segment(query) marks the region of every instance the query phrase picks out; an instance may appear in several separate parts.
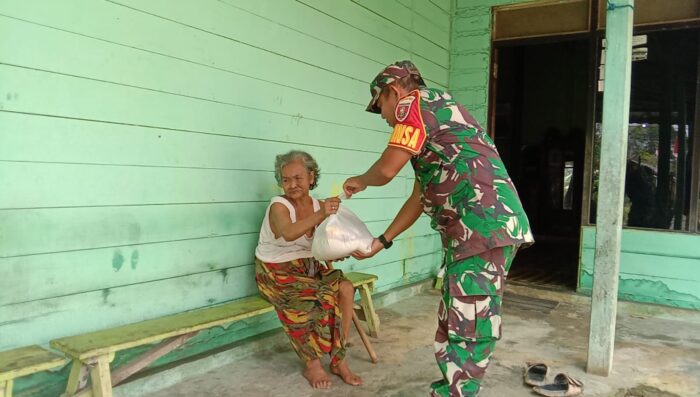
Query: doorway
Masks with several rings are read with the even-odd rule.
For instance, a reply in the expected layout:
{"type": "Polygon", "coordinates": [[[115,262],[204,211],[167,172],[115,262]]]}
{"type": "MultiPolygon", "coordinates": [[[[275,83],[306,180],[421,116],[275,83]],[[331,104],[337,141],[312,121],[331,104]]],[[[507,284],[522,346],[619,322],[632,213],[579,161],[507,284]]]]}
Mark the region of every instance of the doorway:
{"type": "Polygon", "coordinates": [[[513,264],[508,280],[564,289],[576,289],[583,185],[585,138],[588,123],[591,86],[590,40],[586,38],[556,42],[496,46],[497,78],[493,119],[495,141],[504,162],[517,188],[530,222],[536,241],[535,245],[520,252],[513,264]]]}

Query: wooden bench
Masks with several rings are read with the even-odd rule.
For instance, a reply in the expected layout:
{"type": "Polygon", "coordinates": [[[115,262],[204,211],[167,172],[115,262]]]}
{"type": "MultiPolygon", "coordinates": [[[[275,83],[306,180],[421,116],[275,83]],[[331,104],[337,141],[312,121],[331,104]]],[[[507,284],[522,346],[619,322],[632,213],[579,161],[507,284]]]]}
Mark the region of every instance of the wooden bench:
{"type": "Polygon", "coordinates": [[[360,318],[364,320],[367,324],[370,336],[378,338],[380,322],[375,310],[372,299],[371,294],[374,289],[374,282],[378,279],[377,275],[356,272],[352,272],[345,275],[352,283],[359,293],[361,306],[360,318]]]}
{"type": "MultiPolygon", "coordinates": [[[[182,345],[200,331],[273,311],[273,306],[258,296],[254,296],[237,300],[226,304],[177,314],[85,334],[52,340],[51,346],[72,358],[73,362],[64,397],[82,396],[107,397],[112,396],[112,388],[165,354],[182,345]],[[131,362],[111,371],[110,366],[116,352],[139,346],[160,342],[160,343],[131,362]],[[88,378],[91,382],[91,387],[87,388],[88,378]]],[[[371,291],[377,276],[363,273],[348,273],[346,275],[360,292],[363,313],[371,333],[377,335],[379,323],[371,299],[371,291]]]]}
{"type": "Polygon", "coordinates": [[[0,353],[0,397],[12,397],[13,383],[14,379],[50,369],[60,367],[66,363],[66,359],[61,356],[36,345],[34,345],[1,352],[0,353]]]}

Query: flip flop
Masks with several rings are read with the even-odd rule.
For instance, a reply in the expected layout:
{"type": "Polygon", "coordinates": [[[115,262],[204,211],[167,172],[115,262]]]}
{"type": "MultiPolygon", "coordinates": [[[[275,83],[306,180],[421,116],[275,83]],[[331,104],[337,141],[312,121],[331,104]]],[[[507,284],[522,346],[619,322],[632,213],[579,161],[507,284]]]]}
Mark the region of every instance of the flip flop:
{"type": "Polygon", "coordinates": [[[561,373],[556,375],[552,384],[541,386],[537,386],[533,388],[533,391],[541,395],[550,397],[571,396],[576,396],[581,394],[583,390],[583,383],[579,380],[571,377],[563,373],[561,373]]]}
{"type": "Polygon", "coordinates": [[[549,369],[547,365],[543,363],[532,363],[528,362],[527,364],[528,366],[524,374],[524,381],[527,385],[536,386],[542,386],[546,385],[546,377],[548,373],[549,369]]]}

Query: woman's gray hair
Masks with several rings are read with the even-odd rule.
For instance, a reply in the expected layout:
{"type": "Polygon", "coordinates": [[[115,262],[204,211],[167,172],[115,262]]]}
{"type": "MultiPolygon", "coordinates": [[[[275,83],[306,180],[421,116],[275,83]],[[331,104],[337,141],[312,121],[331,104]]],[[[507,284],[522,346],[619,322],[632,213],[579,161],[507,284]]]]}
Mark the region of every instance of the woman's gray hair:
{"type": "Polygon", "coordinates": [[[311,155],[306,152],[297,150],[293,150],[287,153],[278,155],[277,154],[275,162],[275,177],[278,184],[280,187],[282,184],[282,168],[288,164],[297,161],[301,161],[308,172],[314,174],[314,181],[310,186],[310,190],[313,190],[318,184],[320,177],[320,170],[316,161],[311,155]]]}

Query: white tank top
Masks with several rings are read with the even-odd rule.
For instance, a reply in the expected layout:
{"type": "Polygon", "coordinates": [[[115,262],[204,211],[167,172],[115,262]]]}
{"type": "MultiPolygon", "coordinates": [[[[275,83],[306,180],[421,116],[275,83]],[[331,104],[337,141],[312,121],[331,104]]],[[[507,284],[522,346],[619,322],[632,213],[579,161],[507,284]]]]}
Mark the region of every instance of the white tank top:
{"type": "MultiPolygon", "coordinates": [[[[296,213],[294,207],[288,200],[281,196],[276,196],[271,201],[267,208],[260,232],[258,244],[255,251],[255,256],[263,262],[274,263],[281,263],[290,261],[295,259],[312,257],[311,248],[313,237],[307,237],[305,233],[299,238],[293,241],[286,241],[282,236],[276,238],[271,228],[269,217],[271,206],[275,203],[282,203],[289,211],[292,224],[296,222],[296,213]]],[[[320,204],[318,200],[312,197],[314,213],[320,210],[320,204]]]]}

